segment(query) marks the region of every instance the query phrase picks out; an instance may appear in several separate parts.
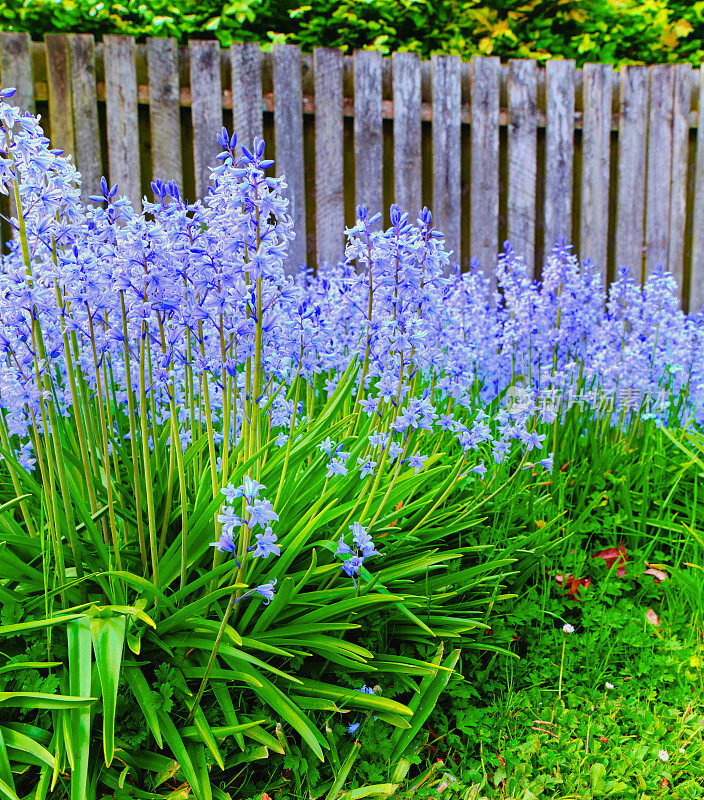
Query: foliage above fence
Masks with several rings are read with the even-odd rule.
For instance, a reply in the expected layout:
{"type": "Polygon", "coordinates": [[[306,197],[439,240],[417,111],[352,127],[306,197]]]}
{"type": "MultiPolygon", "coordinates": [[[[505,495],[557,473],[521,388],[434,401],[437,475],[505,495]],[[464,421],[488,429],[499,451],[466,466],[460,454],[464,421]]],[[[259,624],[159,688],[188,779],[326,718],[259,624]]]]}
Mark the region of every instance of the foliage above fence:
{"type": "Polygon", "coordinates": [[[36,38],[48,32],[90,32],[99,37],[107,33],[129,34],[141,39],[150,36],[172,36],[183,42],[196,35],[213,36],[225,47],[234,42],[267,41],[297,43],[307,52],[318,46],[338,47],[349,53],[356,48],[371,47],[386,53],[403,48],[426,57],[436,53],[546,59],[551,56],[575,59],[578,66],[590,60],[616,64],[689,62],[699,66],[704,55],[704,3],[685,0],[420,0],[310,0],[306,4],[300,0],[153,0],[79,0],[69,3],[46,0],[7,0],[0,8],[0,29],[29,32],[36,38]]]}

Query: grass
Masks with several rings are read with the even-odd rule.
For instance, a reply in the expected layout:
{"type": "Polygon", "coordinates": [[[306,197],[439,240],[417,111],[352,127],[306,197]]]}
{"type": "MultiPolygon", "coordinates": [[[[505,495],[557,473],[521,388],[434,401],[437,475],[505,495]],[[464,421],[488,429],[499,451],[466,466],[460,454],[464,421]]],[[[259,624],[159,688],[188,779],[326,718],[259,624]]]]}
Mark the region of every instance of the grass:
{"type": "Polygon", "coordinates": [[[602,491],[603,498],[562,545],[544,557],[532,581],[520,591],[494,635],[508,641],[518,659],[496,654],[488,665],[464,662],[465,681],[456,681],[431,719],[424,751],[427,779],[414,795],[522,800],[615,797],[645,800],[658,797],[699,798],[704,794],[704,584],[701,573],[704,551],[698,529],[704,516],[701,495],[701,435],[654,431],[621,447],[602,447],[600,460],[575,467],[575,485],[592,487],[566,500],[570,516],[579,515],[581,499],[602,491]],[[622,542],[628,561],[597,556],[622,542]],[[578,576],[579,583],[558,580],[558,576],[578,576]],[[575,628],[571,634],[563,631],[565,623],[575,628]],[[475,669],[481,674],[478,682],[471,680],[475,669]],[[599,474],[608,461],[612,468],[599,474]]]}
{"type": "MultiPolygon", "coordinates": [[[[497,604],[485,642],[505,648],[507,652],[464,651],[456,674],[427,722],[406,783],[396,793],[396,797],[525,800],[541,797],[568,800],[609,797],[639,800],[654,798],[702,798],[704,791],[704,585],[701,579],[704,549],[698,526],[704,518],[698,450],[702,438],[686,432],[671,434],[648,423],[628,436],[605,435],[598,453],[590,454],[589,434],[572,444],[574,459],[560,486],[537,485],[527,472],[495,499],[474,534],[477,542],[498,540],[509,532],[544,531],[554,545],[535,562],[527,560],[508,583],[515,596],[497,604]]],[[[382,784],[386,732],[369,720],[356,735],[362,748],[348,783],[348,798],[363,797],[366,787],[382,784]]],[[[254,770],[248,780],[250,798],[280,800],[305,797],[306,760],[290,751],[282,768],[265,777],[254,770]]],[[[341,722],[330,723],[342,753],[351,748],[352,739],[341,722]]],[[[393,697],[393,685],[384,688],[393,697]]]]}

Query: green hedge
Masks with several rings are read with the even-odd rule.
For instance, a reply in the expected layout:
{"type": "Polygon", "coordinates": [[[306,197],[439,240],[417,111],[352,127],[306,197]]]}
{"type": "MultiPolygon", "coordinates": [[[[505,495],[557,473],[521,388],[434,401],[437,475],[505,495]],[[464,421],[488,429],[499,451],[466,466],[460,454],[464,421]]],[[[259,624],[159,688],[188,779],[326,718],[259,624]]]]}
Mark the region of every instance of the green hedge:
{"type": "Polygon", "coordinates": [[[98,37],[105,33],[125,33],[141,38],[149,36],[174,36],[181,41],[200,36],[216,37],[225,47],[234,41],[288,42],[300,44],[306,52],[319,45],[340,47],[347,52],[360,47],[373,47],[384,52],[410,50],[426,57],[435,52],[461,54],[466,58],[474,54],[495,54],[503,58],[528,57],[543,60],[551,56],[574,58],[579,66],[588,60],[622,64],[688,61],[698,66],[704,53],[704,1],[672,0],[310,0],[303,6],[300,0],[30,0],[6,0],[0,3],[0,29],[30,32],[37,39],[47,32],[92,32],[98,37]]]}

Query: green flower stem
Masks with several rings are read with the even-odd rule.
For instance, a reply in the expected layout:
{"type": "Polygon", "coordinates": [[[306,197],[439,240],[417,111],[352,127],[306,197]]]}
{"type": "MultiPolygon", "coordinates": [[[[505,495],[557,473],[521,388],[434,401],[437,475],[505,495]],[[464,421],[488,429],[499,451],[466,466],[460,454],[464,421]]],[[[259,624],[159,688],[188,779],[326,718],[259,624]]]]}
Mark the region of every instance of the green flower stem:
{"type": "MultiPolygon", "coordinates": [[[[78,578],[83,577],[83,572],[80,542],[77,535],[66,477],[58,423],[54,404],[51,398],[51,383],[46,371],[42,379],[40,372],[39,360],[45,362],[46,356],[38,317],[33,313],[31,330],[33,343],[35,372],[38,387],[43,385],[49,397],[45,405],[44,398],[40,398],[40,406],[43,430],[46,436],[50,430],[46,417],[47,405],[51,424],[54,452],[61,490],[68,533],[78,578]]],[[[33,281],[27,234],[18,181],[14,180],[14,193],[18,217],[20,241],[23,259],[27,273],[27,282],[33,281]]],[[[59,519],[57,501],[49,448],[47,447],[47,458],[55,520],[58,527],[59,519]]],[[[60,569],[64,572],[62,551],[57,528],[55,534],[57,546],[61,561],[60,569]]],[[[39,438],[37,431],[37,443],[39,438]]]]}
{"type": "Polygon", "coordinates": [[[128,404],[128,419],[130,435],[130,441],[132,468],[132,477],[135,494],[135,514],[137,521],[137,533],[143,572],[146,576],[148,568],[147,563],[146,542],[144,532],[144,525],[142,509],[141,484],[139,473],[139,458],[137,446],[137,431],[134,396],[130,367],[131,366],[127,332],[127,317],[124,292],[120,292],[124,339],[123,340],[125,359],[125,370],[128,404]]]}
{"type": "Polygon", "coordinates": [[[158,557],[161,558],[165,544],[173,496],[173,479],[175,468],[175,446],[173,434],[174,428],[172,415],[171,427],[172,431],[171,446],[169,449],[169,465],[167,477],[167,489],[158,548],[158,557]]]}
{"type": "Polygon", "coordinates": [[[236,597],[236,589],[230,595],[227,607],[222,619],[206,668],[193,704],[185,723],[185,727],[190,724],[198,708],[208,682],[209,676],[213,668],[224,633],[231,615],[236,597]]]}
{"type": "Polygon", "coordinates": [[[143,320],[141,331],[139,375],[140,385],[140,420],[144,469],[145,488],[147,504],[152,578],[155,586],[159,586],[159,572],[156,533],[156,524],[153,493],[153,481],[151,471],[151,467],[147,421],[148,408],[146,394],[145,369],[145,339],[147,335],[146,322],[143,320]]]}
{"type": "MultiPolygon", "coordinates": [[[[79,403],[78,392],[70,350],[69,340],[62,315],[61,321],[64,356],[68,374],[74,415],[76,422],[76,437],[78,441],[91,512],[95,514],[98,509],[98,505],[93,482],[93,476],[90,471],[90,463],[88,453],[86,422],[79,403]]],[[[55,291],[58,308],[63,306],[61,291],[57,283],[55,283],[55,291]]],[[[54,240],[52,257],[56,266],[57,263],[56,242],[54,240]]]]}
{"type": "Polygon", "coordinates": [[[114,508],[112,477],[111,473],[107,423],[105,415],[103,390],[97,353],[92,315],[87,307],[90,336],[95,369],[98,404],[102,433],[103,445],[103,457],[104,473],[108,507],[109,523],[115,557],[118,570],[122,570],[120,552],[120,546],[114,508]]]}
{"type": "Polygon", "coordinates": [[[460,474],[465,463],[466,457],[464,454],[455,469],[455,473],[448,487],[422,518],[409,533],[410,536],[422,525],[447,498],[458,482],[460,474]]]}

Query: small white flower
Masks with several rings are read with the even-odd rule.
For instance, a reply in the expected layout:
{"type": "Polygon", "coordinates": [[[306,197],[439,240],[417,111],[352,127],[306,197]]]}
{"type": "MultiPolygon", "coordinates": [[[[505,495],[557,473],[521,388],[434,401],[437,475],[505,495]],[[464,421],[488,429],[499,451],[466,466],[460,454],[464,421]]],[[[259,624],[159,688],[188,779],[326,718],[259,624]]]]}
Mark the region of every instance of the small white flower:
{"type": "Polygon", "coordinates": [[[575,627],[568,623],[567,623],[563,626],[562,631],[568,634],[575,632],[575,627]]]}
{"type": "Polygon", "coordinates": [[[614,685],[612,683],[608,682],[605,683],[605,688],[611,690],[609,689],[614,689],[614,685]]]}
{"type": "Polygon", "coordinates": [[[669,760],[669,755],[667,751],[665,750],[660,750],[658,755],[661,761],[666,762],[669,760]]]}
{"type": "Polygon", "coordinates": [[[682,748],[679,748],[679,752],[682,754],[686,753],[685,752],[685,748],[684,747],[680,747],[682,748]]]}

